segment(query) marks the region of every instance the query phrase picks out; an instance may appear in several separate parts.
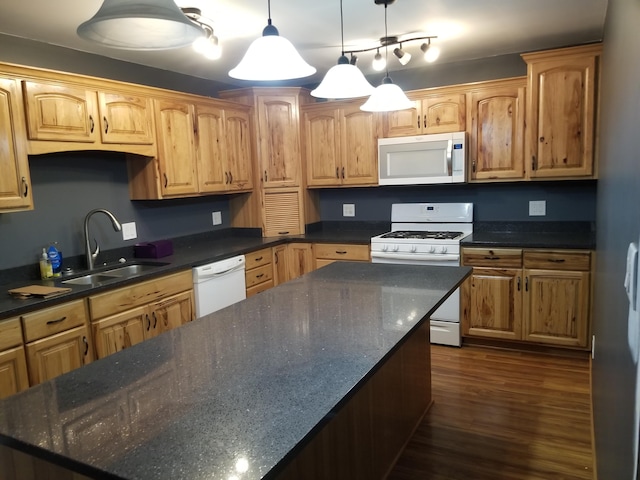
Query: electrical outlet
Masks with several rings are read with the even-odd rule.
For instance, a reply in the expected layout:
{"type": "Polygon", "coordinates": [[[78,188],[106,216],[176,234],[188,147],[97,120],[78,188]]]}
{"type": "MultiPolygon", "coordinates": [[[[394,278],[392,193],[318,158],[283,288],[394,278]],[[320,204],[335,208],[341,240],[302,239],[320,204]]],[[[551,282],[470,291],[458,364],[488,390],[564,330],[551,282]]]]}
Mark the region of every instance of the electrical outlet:
{"type": "Polygon", "coordinates": [[[120,226],[122,226],[122,230],[123,240],[127,240],[136,239],[137,237],[136,225],[135,222],[130,222],[128,223],[124,223],[120,226]]]}
{"type": "Polygon", "coordinates": [[[546,214],[546,201],[542,200],[543,201],[530,201],[529,204],[529,216],[545,216],[546,214]]]}
{"type": "Polygon", "coordinates": [[[212,221],[213,225],[218,225],[222,224],[222,216],[220,211],[214,211],[216,212],[212,212],[212,221]]]}
{"type": "Polygon", "coordinates": [[[346,217],[355,217],[355,204],[343,204],[343,216],[346,217]]]}

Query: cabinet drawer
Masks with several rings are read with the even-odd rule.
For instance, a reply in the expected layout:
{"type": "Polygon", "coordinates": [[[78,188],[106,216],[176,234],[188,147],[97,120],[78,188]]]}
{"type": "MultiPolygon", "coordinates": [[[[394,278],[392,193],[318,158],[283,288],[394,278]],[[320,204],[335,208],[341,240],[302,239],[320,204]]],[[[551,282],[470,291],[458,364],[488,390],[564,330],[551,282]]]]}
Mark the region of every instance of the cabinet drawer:
{"type": "Polygon", "coordinates": [[[347,260],[364,261],[369,261],[370,259],[369,245],[345,244],[320,244],[314,244],[315,259],[322,259],[347,260]]]}
{"type": "Polygon", "coordinates": [[[469,266],[475,266],[509,268],[518,268],[522,266],[522,249],[482,248],[464,248],[462,252],[462,265],[469,266]]]}
{"type": "Polygon", "coordinates": [[[246,260],[245,268],[248,270],[261,266],[265,265],[271,262],[271,258],[272,256],[271,252],[271,248],[265,248],[245,255],[245,262],[246,260]]]}
{"type": "Polygon", "coordinates": [[[552,251],[524,251],[524,268],[531,268],[542,269],[590,271],[590,252],[552,251]]]}
{"type": "Polygon", "coordinates": [[[269,264],[246,271],[246,285],[247,289],[260,283],[268,281],[273,279],[273,270],[271,264],[269,264]]]}
{"type": "Polygon", "coordinates": [[[269,280],[258,284],[257,284],[251,287],[247,288],[246,296],[248,298],[263,291],[267,290],[274,287],[274,284],[272,279],[269,280]]]}
{"type": "Polygon", "coordinates": [[[0,321],[0,351],[23,344],[22,330],[19,317],[16,317],[0,321]]]}
{"type": "Polygon", "coordinates": [[[22,315],[22,319],[24,327],[25,342],[30,342],[36,340],[85,324],[87,317],[87,312],[84,300],[79,300],[22,315]]]}
{"type": "Polygon", "coordinates": [[[96,320],[101,318],[131,309],[135,307],[151,303],[159,300],[167,296],[193,289],[192,272],[189,270],[182,272],[157,278],[89,297],[89,304],[92,320],[96,320]]]}

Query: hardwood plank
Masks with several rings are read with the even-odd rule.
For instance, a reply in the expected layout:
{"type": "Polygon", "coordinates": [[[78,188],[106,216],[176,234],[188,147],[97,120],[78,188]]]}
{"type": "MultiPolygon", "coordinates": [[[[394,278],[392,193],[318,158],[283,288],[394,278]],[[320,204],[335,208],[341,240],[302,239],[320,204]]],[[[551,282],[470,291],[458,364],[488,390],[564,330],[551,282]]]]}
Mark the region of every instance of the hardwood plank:
{"type": "Polygon", "coordinates": [[[591,402],[588,359],[553,355],[534,352],[519,352],[475,346],[456,348],[432,345],[432,390],[434,403],[388,476],[388,480],[458,480],[462,479],[487,480],[528,480],[537,479],[594,480],[591,420],[591,402]]]}

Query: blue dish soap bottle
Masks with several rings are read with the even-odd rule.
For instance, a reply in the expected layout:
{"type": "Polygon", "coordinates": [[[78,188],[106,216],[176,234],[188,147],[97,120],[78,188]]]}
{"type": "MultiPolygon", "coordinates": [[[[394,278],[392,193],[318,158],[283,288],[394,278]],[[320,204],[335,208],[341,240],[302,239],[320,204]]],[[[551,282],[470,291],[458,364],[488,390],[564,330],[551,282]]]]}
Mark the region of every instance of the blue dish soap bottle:
{"type": "Polygon", "coordinates": [[[57,247],[57,242],[53,242],[49,247],[47,252],[51,265],[53,277],[60,277],[62,270],[62,262],[61,255],[57,247]]]}

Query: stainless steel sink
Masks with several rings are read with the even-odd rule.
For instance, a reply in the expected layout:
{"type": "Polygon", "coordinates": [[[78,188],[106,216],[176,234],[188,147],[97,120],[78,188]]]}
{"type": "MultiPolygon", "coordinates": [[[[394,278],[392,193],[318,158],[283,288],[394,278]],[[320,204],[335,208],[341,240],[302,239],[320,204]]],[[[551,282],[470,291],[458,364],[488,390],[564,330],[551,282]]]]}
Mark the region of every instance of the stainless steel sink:
{"type": "Polygon", "coordinates": [[[62,281],[61,283],[66,284],[84,285],[99,286],[108,283],[137,276],[149,272],[153,271],[163,266],[168,265],[168,263],[156,262],[141,262],[122,266],[118,266],[97,272],[62,281]]]}

